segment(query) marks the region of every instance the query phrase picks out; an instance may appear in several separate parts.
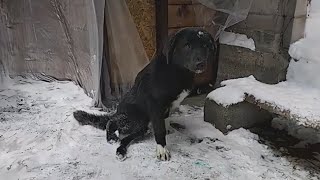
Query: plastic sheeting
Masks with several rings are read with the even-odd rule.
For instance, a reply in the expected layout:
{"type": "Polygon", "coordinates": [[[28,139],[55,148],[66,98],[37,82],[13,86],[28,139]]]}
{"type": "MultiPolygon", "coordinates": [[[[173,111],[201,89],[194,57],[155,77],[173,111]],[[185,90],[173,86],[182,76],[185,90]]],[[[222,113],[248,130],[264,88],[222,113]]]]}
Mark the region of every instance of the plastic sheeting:
{"type": "Polygon", "coordinates": [[[1,19],[0,24],[0,58],[3,65],[2,71],[12,76],[20,75],[29,76],[43,80],[51,81],[55,79],[63,80],[66,79],[75,81],[85,89],[92,97],[99,84],[99,71],[102,47],[99,39],[102,33],[102,27],[104,14],[104,1],[98,0],[79,0],[75,1],[69,0],[29,0],[25,1],[17,0],[5,0],[1,1],[0,10],[1,19]]]}
{"type": "MultiPolygon", "coordinates": [[[[215,38],[216,41],[219,37],[222,31],[223,31],[227,28],[240,22],[246,19],[247,17],[252,4],[252,0],[195,0],[197,1],[216,12],[214,15],[209,17],[209,21],[207,21],[204,27],[205,28],[210,31],[215,38]]],[[[197,19],[205,17],[201,14],[201,13],[197,13],[197,19]]]]}
{"type": "Polygon", "coordinates": [[[0,68],[1,74],[13,76],[19,75],[26,76],[48,81],[57,80],[72,80],[84,88],[88,95],[94,98],[95,106],[103,107],[101,93],[108,97],[113,96],[119,97],[131,86],[137,73],[149,62],[145,52],[137,30],[124,0],[112,0],[108,1],[98,0],[28,0],[24,1],[18,0],[5,0],[0,2],[0,68]],[[101,80],[105,81],[105,87],[101,87],[101,80]],[[101,71],[104,64],[103,69],[108,69],[108,72],[101,71]],[[107,38],[102,38],[106,31],[107,38]],[[103,59],[104,51],[108,52],[103,59]],[[116,93],[111,93],[112,89],[116,93]]]}
{"type": "MultiPolygon", "coordinates": [[[[136,27],[124,0],[40,0],[0,0],[0,76],[7,75],[14,76],[18,75],[29,76],[46,81],[59,80],[71,80],[82,86],[89,95],[94,98],[95,105],[99,107],[110,107],[113,103],[113,99],[117,99],[129,89],[134,81],[136,74],[149,62],[136,27]]],[[[216,11],[215,15],[208,18],[205,27],[215,33],[216,39],[224,29],[245,19],[251,6],[252,0],[197,0],[202,4],[216,11]]],[[[202,18],[199,13],[197,18],[202,18]]]]}
{"type": "Polygon", "coordinates": [[[102,103],[110,107],[110,100],[113,98],[119,98],[130,89],[138,73],[149,61],[135,24],[128,8],[125,0],[107,0],[105,8],[105,22],[106,30],[105,34],[107,42],[105,42],[105,57],[103,60],[105,64],[103,67],[108,67],[108,74],[106,74],[106,69],[102,69],[102,76],[105,81],[109,77],[109,84],[102,86],[104,92],[101,98],[105,101],[102,103]]]}

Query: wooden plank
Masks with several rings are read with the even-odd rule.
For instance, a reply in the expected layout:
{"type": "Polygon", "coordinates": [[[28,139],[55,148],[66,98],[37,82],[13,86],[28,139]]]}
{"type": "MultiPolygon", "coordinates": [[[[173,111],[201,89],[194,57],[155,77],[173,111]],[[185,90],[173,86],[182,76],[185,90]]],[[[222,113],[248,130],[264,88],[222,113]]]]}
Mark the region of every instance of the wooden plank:
{"type": "Polygon", "coordinates": [[[168,15],[169,19],[168,22],[168,27],[171,28],[179,27],[194,26],[196,23],[195,13],[194,9],[194,5],[169,5],[168,10],[168,15]]]}
{"type": "Polygon", "coordinates": [[[196,0],[168,0],[168,4],[171,5],[175,5],[190,4],[201,4],[196,0]]]}
{"type": "Polygon", "coordinates": [[[168,0],[155,0],[156,8],[156,49],[157,53],[161,52],[163,48],[164,44],[168,37],[168,0]]]}
{"type": "MultiPolygon", "coordinates": [[[[170,28],[168,29],[168,33],[169,35],[173,33],[175,33],[181,29],[185,28],[187,27],[179,27],[175,28],[170,28]]],[[[192,27],[198,27],[196,26],[189,26],[192,27]]]]}
{"type": "Polygon", "coordinates": [[[184,5],[169,5],[168,8],[168,18],[169,16],[168,23],[168,27],[171,28],[183,27],[196,26],[206,26],[210,24],[216,13],[215,11],[207,7],[200,4],[196,4],[188,5],[182,4],[184,5]]]}

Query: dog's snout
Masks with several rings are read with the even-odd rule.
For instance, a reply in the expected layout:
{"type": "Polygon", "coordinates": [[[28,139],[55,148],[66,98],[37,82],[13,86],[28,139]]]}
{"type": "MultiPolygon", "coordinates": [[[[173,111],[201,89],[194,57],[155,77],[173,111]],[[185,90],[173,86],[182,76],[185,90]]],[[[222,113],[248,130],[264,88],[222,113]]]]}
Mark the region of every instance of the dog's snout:
{"type": "Polygon", "coordinates": [[[197,59],[196,57],[196,61],[199,63],[203,62],[202,61],[202,59],[198,57],[197,59]]]}

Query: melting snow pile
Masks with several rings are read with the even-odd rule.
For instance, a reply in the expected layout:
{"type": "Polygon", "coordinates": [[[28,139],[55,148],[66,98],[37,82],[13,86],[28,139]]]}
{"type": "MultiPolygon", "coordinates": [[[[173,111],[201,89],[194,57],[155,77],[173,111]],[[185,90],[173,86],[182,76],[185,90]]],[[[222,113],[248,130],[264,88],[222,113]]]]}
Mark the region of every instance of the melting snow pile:
{"type": "Polygon", "coordinates": [[[222,33],[221,33],[219,42],[222,44],[247,48],[253,51],[255,51],[255,44],[253,39],[251,38],[249,39],[246,35],[242,34],[235,33],[231,32],[224,32],[222,33]]]}
{"type": "Polygon", "coordinates": [[[320,1],[312,0],[310,8],[310,13],[306,23],[306,37],[291,45],[289,52],[290,55],[294,60],[291,61],[288,70],[287,78],[300,84],[317,88],[320,88],[320,76],[319,72],[320,66],[320,10],[320,1]]]}
{"type": "Polygon", "coordinates": [[[317,167],[305,160],[282,156],[280,152],[272,150],[269,146],[259,143],[259,136],[243,129],[239,129],[225,135],[203,120],[203,109],[186,106],[180,106],[181,114],[173,114],[168,120],[186,127],[167,136],[168,148],[171,152],[173,158],[168,162],[161,162],[155,159],[155,145],[154,138],[149,136],[131,145],[128,150],[128,159],[123,162],[117,161],[115,153],[117,145],[107,144],[105,137],[105,132],[89,126],[80,126],[72,116],[73,110],[80,109],[99,112],[90,108],[91,99],[87,97],[81,89],[70,82],[59,82],[49,83],[20,79],[15,79],[10,86],[5,87],[1,84],[0,91],[0,179],[40,179],[114,179],[119,180],[134,179],[215,179],[219,180],[232,179],[273,179],[277,180],[286,179],[320,179],[320,174],[317,167]]]}

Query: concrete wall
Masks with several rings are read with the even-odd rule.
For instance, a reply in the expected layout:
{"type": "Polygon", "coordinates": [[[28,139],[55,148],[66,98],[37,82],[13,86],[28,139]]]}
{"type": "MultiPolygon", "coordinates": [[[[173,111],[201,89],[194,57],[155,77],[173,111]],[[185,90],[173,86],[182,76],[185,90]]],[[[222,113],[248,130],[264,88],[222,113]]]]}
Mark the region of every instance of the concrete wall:
{"type": "Polygon", "coordinates": [[[254,39],[256,47],[256,51],[248,50],[244,48],[225,45],[221,45],[220,54],[218,76],[217,84],[226,79],[248,76],[252,74],[259,80],[266,83],[277,83],[285,79],[286,71],[289,61],[288,49],[290,44],[303,37],[307,11],[307,0],[254,0],[247,19],[246,20],[227,29],[226,31],[231,31],[237,33],[245,34],[250,38],[254,39]]]}
{"type": "MultiPolygon", "coordinates": [[[[253,38],[256,46],[256,52],[251,50],[239,47],[225,45],[221,45],[220,51],[218,77],[218,81],[216,85],[222,80],[247,76],[252,74],[259,80],[265,83],[277,83],[285,79],[287,67],[290,59],[288,52],[289,45],[299,39],[304,37],[304,31],[307,12],[307,0],[253,0],[253,4],[247,20],[227,29],[227,31],[232,31],[238,33],[246,34],[249,38],[253,38]]],[[[211,123],[218,129],[224,133],[241,127],[248,128],[261,124],[268,123],[272,118],[271,114],[265,110],[261,109],[255,105],[245,102],[240,103],[225,108],[217,104],[210,99],[206,99],[204,111],[204,120],[211,123]]]]}

